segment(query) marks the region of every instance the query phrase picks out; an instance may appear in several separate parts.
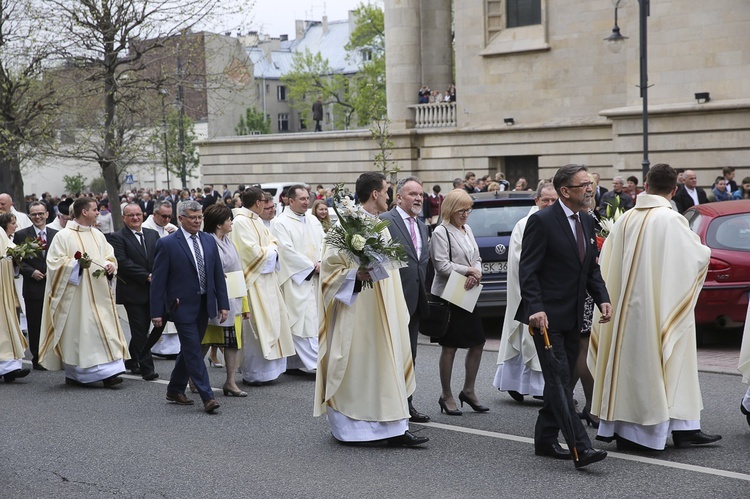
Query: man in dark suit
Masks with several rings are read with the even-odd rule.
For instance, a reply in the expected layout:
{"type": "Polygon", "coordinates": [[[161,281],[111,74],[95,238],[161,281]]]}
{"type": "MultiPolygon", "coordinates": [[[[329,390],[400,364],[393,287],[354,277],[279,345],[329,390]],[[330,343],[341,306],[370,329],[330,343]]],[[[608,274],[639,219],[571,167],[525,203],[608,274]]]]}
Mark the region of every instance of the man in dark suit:
{"type": "MultiPolygon", "coordinates": [[[[429,260],[429,249],[428,232],[425,224],[417,217],[422,213],[423,193],[421,181],[416,177],[406,177],[398,182],[396,189],[396,201],[397,205],[394,209],[382,214],[379,218],[391,221],[388,228],[392,238],[400,242],[406,250],[408,266],[400,269],[400,274],[404,295],[410,315],[409,329],[412,357],[415,361],[417,350],[417,342],[420,319],[420,314],[426,313],[428,309],[427,297],[425,287],[427,264],[429,260]]],[[[413,407],[411,395],[408,400],[410,416],[410,421],[420,423],[429,421],[430,417],[419,412],[413,407]]]]}
{"type": "Polygon", "coordinates": [[[601,176],[597,173],[590,173],[596,179],[595,201],[596,209],[599,209],[601,203],[601,199],[604,194],[608,192],[608,188],[601,186],[601,176]]]}
{"type": "Polygon", "coordinates": [[[607,452],[593,449],[585,429],[576,413],[573,401],[572,373],[579,353],[578,345],[583,321],[584,302],[588,291],[602,312],[602,322],[610,321],[611,314],[609,297],[596,260],[597,251],[593,218],[586,213],[594,193],[585,165],[567,165],[557,170],[553,182],[560,200],[553,205],[530,216],[524,233],[519,269],[519,277],[522,300],[515,319],[535,329],[534,341],[539,357],[545,382],[544,404],[537,419],[534,438],[536,455],[563,459],[571,457],[559,445],[557,440],[563,413],[568,412],[573,424],[578,458],[574,465],[579,468],[604,459],[607,452]],[[555,374],[549,363],[540,331],[541,326],[547,328],[552,352],[560,367],[560,380],[565,390],[565,401],[555,400],[551,380],[555,374]]]}
{"type": "Polygon", "coordinates": [[[167,319],[175,324],[181,344],[181,351],[177,357],[167,390],[166,399],[181,405],[192,405],[193,401],[184,394],[189,378],[193,381],[200,395],[207,413],[212,413],[219,408],[219,403],[215,400],[201,350],[201,343],[209,319],[218,316],[222,323],[227,320],[229,307],[226,284],[218,250],[213,237],[200,231],[203,216],[201,205],[195,201],[187,201],[179,204],[178,217],[181,227],[172,234],[161,239],[156,243],[151,285],[150,304],[153,325],[160,328],[167,319]]]}
{"type": "Polygon", "coordinates": [[[39,239],[47,242],[41,255],[22,259],[20,273],[24,278],[22,291],[26,312],[29,346],[32,357],[33,368],[37,370],[47,370],[38,364],[39,342],[43,305],[45,293],[47,267],[46,262],[46,249],[52,241],[57,231],[46,227],[46,222],[48,215],[46,206],[40,202],[32,202],[29,207],[29,216],[33,225],[24,229],[17,231],[14,236],[14,241],[17,245],[29,239],[39,239]]]}
{"type": "Polygon", "coordinates": [[[686,170],[683,174],[683,185],[678,190],[673,199],[680,213],[684,213],[689,208],[695,205],[701,204],[705,204],[709,202],[706,194],[704,190],[697,186],[697,174],[692,170],[686,170]]]}
{"type": "Polygon", "coordinates": [[[145,191],[142,195],[141,199],[138,204],[139,204],[143,212],[145,218],[152,215],[154,207],[154,202],[151,198],[150,194],[145,191]]]}
{"type": "Polygon", "coordinates": [[[125,206],[123,210],[123,221],[126,226],[111,235],[109,241],[113,248],[118,264],[118,275],[123,278],[117,283],[116,296],[116,303],[124,305],[128,318],[131,336],[129,350],[131,359],[125,362],[125,366],[134,374],[140,374],[144,380],[150,381],[159,377],[155,371],[153,358],[149,349],[144,348],[150,327],[149,293],[156,243],[160,237],[156,231],[142,227],[143,215],[142,208],[138,204],[132,203],[125,206]]]}

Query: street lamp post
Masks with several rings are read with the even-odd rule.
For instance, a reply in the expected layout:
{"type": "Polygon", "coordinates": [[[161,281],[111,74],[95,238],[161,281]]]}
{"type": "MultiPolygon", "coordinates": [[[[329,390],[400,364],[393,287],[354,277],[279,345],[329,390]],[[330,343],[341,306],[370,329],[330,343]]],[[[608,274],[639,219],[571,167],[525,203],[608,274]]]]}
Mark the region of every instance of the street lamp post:
{"type": "MultiPolygon", "coordinates": [[[[647,20],[650,13],[650,0],[638,0],[639,6],[639,35],[640,63],[640,95],[642,99],[643,152],[642,167],[642,173],[644,183],[650,167],[649,157],[648,128],[648,95],[647,52],[647,20]]],[[[605,38],[609,45],[610,50],[616,53],[620,51],[627,37],[621,35],[619,27],[617,23],[618,15],[618,10],[623,0],[613,0],[615,11],[615,24],[609,37],[605,38]]]]}

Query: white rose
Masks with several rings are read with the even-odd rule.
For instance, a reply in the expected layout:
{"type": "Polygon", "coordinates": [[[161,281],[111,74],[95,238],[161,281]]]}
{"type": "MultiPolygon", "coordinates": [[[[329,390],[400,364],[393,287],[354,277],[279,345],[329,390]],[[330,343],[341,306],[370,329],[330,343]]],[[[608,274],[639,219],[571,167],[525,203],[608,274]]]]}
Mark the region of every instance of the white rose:
{"type": "Polygon", "coordinates": [[[363,236],[356,234],[352,236],[351,242],[352,248],[356,250],[357,251],[362,251],[365,245],[366,241],[366,240],[363,236]]]}

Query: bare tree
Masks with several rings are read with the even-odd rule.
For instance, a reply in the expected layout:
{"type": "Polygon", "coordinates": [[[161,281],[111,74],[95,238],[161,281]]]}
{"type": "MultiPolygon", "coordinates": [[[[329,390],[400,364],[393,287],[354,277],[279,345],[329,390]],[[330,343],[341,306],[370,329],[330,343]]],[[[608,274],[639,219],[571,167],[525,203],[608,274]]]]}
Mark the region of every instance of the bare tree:
{"type": "MultiPolygon", "coordinates": [[[[173,40],[196,27],[209,25],[216,16],[225,14],[221,3],[214,0],[41,0],[58,16],[61,23],[60,37],[68,41],[67,52],[71,61],[75,61],[76,71],[70,71],[65,75],[77,78],[80,97],[77,108],[87,114],[79,117],[79,134],[76,138],[76,146],[67,148],[68,153],[80,158],[96,161],[100,166],[109,198],[117,201],[119,194],[119,174],[128,162],[134,161],[148,134],[139,133],[138,126],[148,126],[146,117],[153,106],[150,90],[164,88],[166,75],[149,69],[155,66],[143,63],[147,54],[163,48],[166,40],[173,40]]],[[[111,202],[110,207],[117,225],[121,225],[119,202],[111,202]]],[[[247,1],[241,0],[231,5],[232,9],[238,9],[237,4],[248,5],[247,1]]]]}
{"type": "Polygon", "coordinates": [[[25,211],[23,179],[20,169],[24,161],[41,150],[43,145],[53,140],[55,119],[62,93],[60,89],[44,84],[43,77],[45,67],[54,62],[60,53],[53,43],[53,36],[43,28],[43,17],[38,3],[31,0],[0,0],[0,192],[10,193],[16,202],[16,209],[25,211]]]}

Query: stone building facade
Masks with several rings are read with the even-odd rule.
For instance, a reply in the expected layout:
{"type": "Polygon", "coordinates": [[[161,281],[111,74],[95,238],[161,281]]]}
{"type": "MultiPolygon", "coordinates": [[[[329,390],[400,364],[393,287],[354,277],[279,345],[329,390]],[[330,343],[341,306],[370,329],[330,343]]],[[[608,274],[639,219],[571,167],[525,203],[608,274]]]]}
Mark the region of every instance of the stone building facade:
{"type": "MultiPolygon", "coordinates": [[[[638,1],[623,0],[618,21],[623,35],[630,37],[621,53],[612,54],[603,40],[612,30],[614,9],[611,0],[464,0],[451,4],[450,0],[385,0],[388,111],[400,174],[417,174],[428,184],[440,183],[446,189],[452,179],[470,170],[479,175],[503,171],[510,180],[522,176],[534,180],[551,176],[560,165],[583,162],[607,180],[617,175],[640,175],[642,150],[638,25],[638,1]],[[417,105],[417,91],[423,83],[440,90],[452,81],[455,69],[456,104],[417,105]]],[[[710,185],[723,166],[736,166],[739,178],[750,175],[750,57],[750,4],[745,0],[715,0],[709,4],[696,0],[652,0],[648,22],[650,162],[698,170],[699,185],[710,185]],[[710,101],[701,104],[694,99],[697,92],[710,92],[710,101]]],[[[366,131],[268,138],[215,139],[201,144],[204,181],[239,183],[297,179],[313,183],[352,182],[360,172],[371,169],[376,147],[366,131]]]]}

